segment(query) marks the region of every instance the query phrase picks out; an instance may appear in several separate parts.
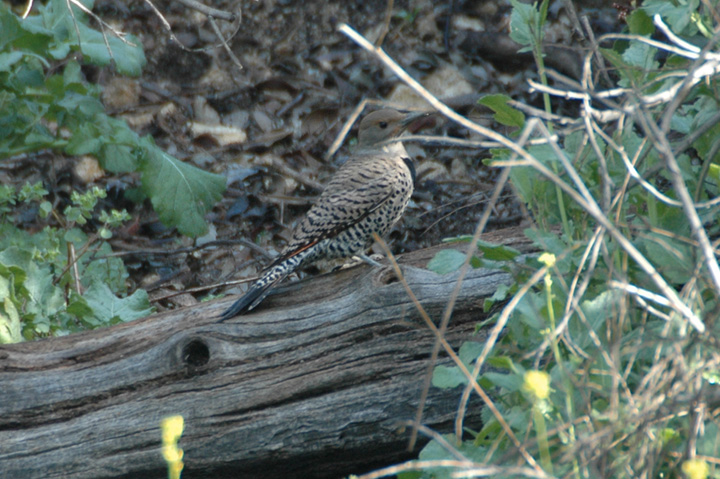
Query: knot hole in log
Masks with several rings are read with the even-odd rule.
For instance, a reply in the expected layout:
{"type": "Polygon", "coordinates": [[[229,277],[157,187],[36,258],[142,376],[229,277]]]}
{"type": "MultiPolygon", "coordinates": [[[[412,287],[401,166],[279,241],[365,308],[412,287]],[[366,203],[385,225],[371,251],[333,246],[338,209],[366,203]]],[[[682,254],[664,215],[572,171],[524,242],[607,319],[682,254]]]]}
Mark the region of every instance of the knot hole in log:
{"type": "Polygon", "coordinates": [[[210,349],[204,340],[196,337],[194,338],[190,338],[188,342],[183,345],[181,349],[181,358],[182,362],[191,368],[198,368],[207,364],[210,359],[210,349]]]}
{"type": "Polygon", "coordinates": [[[399,281],[394,269],[391,265],[383,268],[375,275],[374,280],[375,286],[379,286],[388,285],[399,281]]]}

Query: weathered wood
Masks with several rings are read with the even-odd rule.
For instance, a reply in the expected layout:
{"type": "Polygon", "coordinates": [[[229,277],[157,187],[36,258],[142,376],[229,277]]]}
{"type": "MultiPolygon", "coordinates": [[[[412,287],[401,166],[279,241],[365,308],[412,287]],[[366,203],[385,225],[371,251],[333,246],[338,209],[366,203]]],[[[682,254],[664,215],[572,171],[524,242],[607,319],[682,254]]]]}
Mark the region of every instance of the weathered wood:
{"type": "MultiPolygon", "coordinates": [[[[269,297],[254,313],[218,324],[215,319],[236,297],[166,313],[108,329],[42,341],[0,347],[0,477],[25,478],[53,478],[164,477],[165,466],[160,453],[160,418],[181,413],[187,424],[180,446],[185,450],[185,477],[330,478],[359,472],[418,454],[405,452],[408,434],[398,424],[414,417],[433,337],[420,321],[415,307],[391,272],[362,266],[288,285],[269,297]]],[[[464,281],[447,338],[456,346],[467,340],[482,340],[472,334],[475,324],[483,318],[482,301],[510,278],[505,273],[475,269],[464,281]]],[[[433,318],[439,318],[458,275],[440,276],[421,268],[435,253],[434,249],[406,255],[401,263],[409,284],[433,318]]],[[[424,424],[449,432],[460,392],[431,389],[424,424]]],[[[497,237],[515,240],[515,246],[527,245],[516,230],[497,237]]],[[[467,423],[478,423],[479,408],[472,408],[467,423]]]]}

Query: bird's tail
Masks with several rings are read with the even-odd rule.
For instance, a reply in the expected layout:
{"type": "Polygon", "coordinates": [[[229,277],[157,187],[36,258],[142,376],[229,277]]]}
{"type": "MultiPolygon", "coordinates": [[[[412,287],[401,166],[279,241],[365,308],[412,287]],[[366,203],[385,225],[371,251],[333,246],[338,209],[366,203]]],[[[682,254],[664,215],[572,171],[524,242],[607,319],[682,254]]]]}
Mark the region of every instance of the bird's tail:
{"type": "Polygon", "coordinates": [[[246,294],[238,300],[220,316],[220,322],[224,321],[240,314],[248,312],[266,297],[270,290],[271,285],[269,284],[258,286],[257,283],[252,285],[246,294]]]}
{"type": "Polygon", "coordinates": [[[247,292],[220,316],[220,322],[224,321],[240,314],[246,313],[254,308],[269,294],[271,289],[279,282],[286,278],[289,274],[296,270],[307,256],[309,252],[305,250],[301,250],[295,254],[290,255],[278,259],[267,269],[263,273],[257,281],[253,283],[247,292]]]}

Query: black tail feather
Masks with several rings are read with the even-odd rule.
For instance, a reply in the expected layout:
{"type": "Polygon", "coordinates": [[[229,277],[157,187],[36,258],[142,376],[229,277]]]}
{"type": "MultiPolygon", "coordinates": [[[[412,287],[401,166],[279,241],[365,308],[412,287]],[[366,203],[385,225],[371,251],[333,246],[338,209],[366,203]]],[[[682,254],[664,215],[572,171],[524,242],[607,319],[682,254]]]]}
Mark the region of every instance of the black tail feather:
{"type": "Polygon", "coordinates": [[[271,288],[276,283],[272,282],[260,286],[256,283],[252,285],[245,295],[238,300],[220,316],[220,322],[227,320],[240,314],[243,314],[249,311],[259,304],[269,293],[271,288]]]}
{"type": "Polygon", "coordinates": [[[285,255],[279,258],[261,274],[261,278],[251,286],[245,295],[238,300],[220,316],[220,322],[224,321],[240,314],[243,314],[253,309],[268,295],[271,289],[299,267],[307,258],[313,254],[312,250],[305,248],[299,251],[285,255]]]}

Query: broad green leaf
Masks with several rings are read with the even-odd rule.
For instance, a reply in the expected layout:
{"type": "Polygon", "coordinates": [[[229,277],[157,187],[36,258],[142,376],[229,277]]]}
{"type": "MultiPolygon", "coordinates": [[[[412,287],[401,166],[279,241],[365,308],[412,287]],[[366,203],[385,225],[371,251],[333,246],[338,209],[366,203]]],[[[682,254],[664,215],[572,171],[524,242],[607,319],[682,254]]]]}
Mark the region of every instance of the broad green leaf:
{"type": "Polygon", "coordinates": [[[467,384],[467,379],[457,366],[453,366],[451,367],[440,365],[434,369],[432,379],[432,385],[442,389],[451,389],[463,384],[467,384]]]}
{"type": "Polygon", "coordinates": [[[517,372],[513,361],[511,357],[505,356],[497,356],[495,357],[489,357],[487,360],[487,364],[495,368],[504,369],[504,370],[517,372]]]}
{"type": "MultiPolygon", "coordinates": [[[[127,289],[127,279],[129,275],[122,260],[118,257],[112,256],[113,252],[111,246],[107,243],[102,243],[97,252],[97,259],[90,261],[83,261],[79,266],[79,273],[82,280],[82,284],[86,287],[94,282],[101,282],[107,285],[116,293],[124,293],[127,289]]],[[[81,247],[76,245],[77,248],[81,247]]]]}
{"type": "MultiPolygon", "coordinates": [[[[68,9],[68,3],[63,0],[52,0],[40,9],[45,27],[53,33],[53,43],[47,52],[54,58],[59,60],[68,56],[71,49],[78,49],[82,52],[85,61],[102,66],[114,61],[117,69],[122,74],[136,76],[140,74],[146,62],[143,49],[138,39],[131,35],[126,36],[126,43],[119,39],[110,31],[103,32],[95,30],[88,25],[87,15],[74,5],[71,13],[68,9]]],[[[92,2],[85,1],[86,7],[91,8],[92,2]]]]}
{"type": "Polygon", "coordinates": [[[13,66],[24,58],[24,54],[18,51],[14,51],[7,53],[0,53],[0,72],[9,72],[12,66],[13,66]]]}
{"type": "Polygon", "coordinates": [[[507,391],[512,392],[520,391],[522,387],[523,381],[522,373],[503,373],[488,371],[483,374],[483,378],[488,379],[496,386],[505,388],[507,391]]]}
{"type": "Polygon", "coordinates": [[[486,95],[477,102],[490,108],[495,112],[494,119],[500,124],[512,127],[523,128],[525,123],[525,115],[520,111],[507,104],[511,100],[510,96],[498,94],[496,95],[486,95]]]}
{"type": "Polygon", "coordinates": [[[145,149],[140,166],[143,189],[150,199],[162,222],[167,225],[177,227],[182,234],[194,237],[204,234],[207,229],[204,216],[221,196],[226,184],[225,178],[219,175],[209,173],[180,161],[156,147],[151,138],[146,137],[140,140],[145,149]]]}
{"type": "MultiPolygon", "coordinates": [[[[62,289],[53,284],[53,276],[49,267],[41,264],[34,260],[30,248],[24,250],[17,246],[10,246],[0,252],[0,262],[8,267],[15,266],[22,269],[25,277],[23,284],[23,297],[26,301],[24,312],[34,318],[29,327],[42,333],[50,332],[50,318],[64,307],[64,299],[62,289]]],[[[23,335],[27,337],[33,335],[24,331],[23,335]]]]}
{"type": "Polygon", "coordinates": [[[471,370],[473,364],[478,357],[481,353],[484,347],[483,343],[474,342],[470,341],[465,341],[462,345],[458,353],[459,356],[462,362],[471,370]]]}
{"type": "Polygon", "coordinates": [[[479,249],[483,252],[483,258],[488,260],[499,261],[510,261],[520,255],[520,252],[508,246],[490,243],[482,240],[478,240],[477,245],[479,249]]]}
{"type": "Polygon", "coordinates": [[[466,254],[456,250],[451,249],[447,249],[438,252],[432,260],[427,265],[428,269],[439,274],[447,274],[456,271],[461,267],[465,260],[466,254]]]}
{"type": "Polygon", "coordinates": [[[511,287],[505,284],[500,284],[495,291],[491,297],[484,300],[483,307],[483,312],[488,312],[496,303],[507,300],[508,296],[511,291],[511,287]]]}
{"type": "Polygon", "coordinates": [[[627,23],[630,30],[630,33],[638,35],[651,35],[655,32],[655,27],[651,18],[644,9],[637,9],[627,16],[627,23]]]}
{"type": "MultiPolygon", "coordinates": [[[[433,373],[432,382],[433,385],[440,388],[454,388],[461,384],[467,384],[467,379],[463,372],[456,366],[445,366],[441,365],[436,367],[433,373]]],[[[458,355],[468,371],[472,372],[474,363],[481,353],[485,344],[475,342],[467,341],[460,348],[458,355]]]]}
{"type": "Polygon", "coordinates": [[[73,290],[72,289],[68,300],[68,304],[66,309],[67,313],[79,319],[85,324],[96,327],[99,326],[107,325],[107,323],[102,323],[93,316],[94,311],[89,305],[86,299],[73,290]]]}
{"type": "Polygon", "coordinates": [[[536,246],[542,250],[553,254],[557,256],[563,255],[568,245],[558,237],[556,233],[537,230],[537,229],[528,228],[523,231],[526,236],[533,241],[536,246]]]}
{"type": "MultiPolygon", "coordinates": [[[[531,25],[535,24],[538,12],[534,5],[524,4],[517,0],[511,0],[512,10],[510,24],[510,36],[512,40],[524,47],[528,47],[532,45],[534,41],[533,33],[531,29],[531,25]]],[[[527,51],[527,48],[524,48],[519,51],[527,51]]]]}
{"type": "Polygon", "coordinates": [[[104,284],[100,282],[95,282],[85,293],[83,296],[86,301],[88,306],[92,309],[94,317],[102,324],[109,324],[120,321],[127,322],[144,317],[152,313],[146,290],[137,290],[131,295],[125,298],[119,298],[104,284]]]}
{"type": "Polygon", "coordinates": [[[0,39],[0,50],[5,50],[9,44],[21,51],[39,53],[44,53],[46,47],[51,38],[50,31],[43,27],[38,18],[30,17],[22,21],[16,14],[11,11],[7,3],[0,3],[0,39]]]}
{"type": "Polygon", "coordinates": [[[640,247],[646,253],[646,257],[650,259],[664,277],[672,284],[679,286],[686,284],[694,274],[695,261],[694,250],[687,243],[662,235],[656,233],[650,232],[647,238],[640,240],[640,247]]]}
{"type": "Polygon", "coordinates": [[[24,273],[20,268],[14,267],[10,267],[0,264],[0,344],[5,344],[14,343],[22,341],[20,316],[17,308],[20,303],[15,294],[15,289],[14,285],[18,280],[15,276],[14,272],[19,270],[24,277],[24,273]]]}
{"type": "Polygon", "coordinates": [[[4,291],[6,280],[0,277],[0,344],[7,344],[21,342],[23,339],[21,333],[21,326],[20,317],[12,297],[4,291]]]}
{"type": "Polygon", "coordinates": [[[102,146],[99,156],[100,162],[104,169],[114,173],[131,172],[137,170],[137,159],[133,152],[131,147],[127,145],[110,144],[106,144],[102,146]]]}
{"type": "Polygon", "coordinates": [[[709,165],[708,177],[714,180],[716,184],[720,184],[720,166],[714,163],[709,165]]]}
{"type": "Polygon", "coordinates": [[[99,132],[94,124],[90,123],[84,123],[75,130],[65,149],[66,153],[77,156],[89,154],[96,154],[101,148],[106,140],[101,137],[99,132]]]}
{"type": "Polygon", "coordinates": [[[658,68],[659,64],[655,59],[657,53],[657,49],[643,42],[637,41],[631,41],[630,45],[622,55],[622,57],[628,65],[638,67],[641,73],[645,74],[658,68]]]}
{"type": "Polygon", "coordinates": [[[698,32],[692,21],[693,12],[697,12],[700,0],[690,0],[677,2],[665,0],[647,0],[642,3],[642,8],[650,18],[658,13],[662,18],[670,27],[673,32],[679,35],[684,35],[691,36],[698,32]]]}
{"type": "Polygon", "coordinates": [[[585,300],[580,303],[586,320],[582,322],[573,317],[568,324],[568,328],[570,335],[577,344],[583,348],[589,347],[593,344],[593,340],[588,331],[589,324],[596,336],[603,337],[604,326],[613,314],[617,314],[617,308],[620,303],[623,293],[618,290],[606,290],[598,295],[594,298],[585,300]]]}

